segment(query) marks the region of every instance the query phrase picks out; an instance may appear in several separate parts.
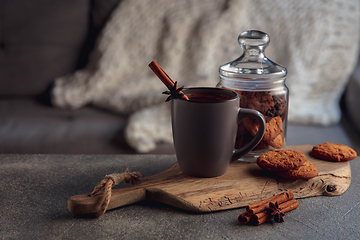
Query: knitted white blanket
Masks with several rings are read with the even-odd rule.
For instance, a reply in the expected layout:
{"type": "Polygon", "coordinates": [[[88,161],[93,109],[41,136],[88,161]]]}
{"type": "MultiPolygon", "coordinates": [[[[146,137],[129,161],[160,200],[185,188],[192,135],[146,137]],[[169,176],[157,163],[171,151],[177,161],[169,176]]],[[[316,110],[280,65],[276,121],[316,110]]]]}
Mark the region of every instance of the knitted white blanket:
{"type": "Polygon", "coordinates": [[[154,149],[158,141],[172,142],[169,108],[170,104],[162,102],[167,98],[160,93],[166,89],[147,66],[152,60],[156,60],[173,79],[186,87],[197,86],[215,86],[219,80],[218,67],[240,56],[241,52],[236,39],[241,32],[252,29],[264,31],[270,35],[271,41],[266,53],[269,58],[287,68],[289,73],[286,82],[290,90],[289,122],[310,123],[327,125],[337,123],[340,118],[339,99],[351,73],[354,68],[358,54],[359,38],[359,0],[300,1],[296,0],[183,0],[179,1],[167,0],[123,0],[113,14],[98,40],[98,44],[87,67],[72,74],[56,79],[52,93],[53,104],[65,108],[78,108],[90,103],[111,110],[131,114],[125,135],[128,143],[141,153],[154,149]]]}

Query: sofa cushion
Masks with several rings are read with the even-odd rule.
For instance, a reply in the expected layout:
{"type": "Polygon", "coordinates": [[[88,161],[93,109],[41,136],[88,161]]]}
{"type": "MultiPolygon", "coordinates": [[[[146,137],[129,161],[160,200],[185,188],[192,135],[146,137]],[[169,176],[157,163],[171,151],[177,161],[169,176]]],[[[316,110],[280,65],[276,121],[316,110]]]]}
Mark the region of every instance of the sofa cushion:
{"type": "Polygon", "coordinates": [[[35,95],[43,92],[48,88],[55,77],[63,75],[76,69],[77,64],[82,47],[88,33],[90,0],[56,0],[48,1],[40,0],[32,1],[12,0],[10,1],[0,1],[0,17],[1,21],[0,28],[0,96],[29,95],[35,95]]]}
{"type": "Polygon", "coordinates": [[[31,98],[1,98],[0,103],[0,153],[66,153],[81,154],[130,153],[135,152],[125,144],[122,132],[126,122],[126,116],[106,112],[95,108],[87,107],[76,111],[66,110],[40,104],[35,100],[31,98]]]}

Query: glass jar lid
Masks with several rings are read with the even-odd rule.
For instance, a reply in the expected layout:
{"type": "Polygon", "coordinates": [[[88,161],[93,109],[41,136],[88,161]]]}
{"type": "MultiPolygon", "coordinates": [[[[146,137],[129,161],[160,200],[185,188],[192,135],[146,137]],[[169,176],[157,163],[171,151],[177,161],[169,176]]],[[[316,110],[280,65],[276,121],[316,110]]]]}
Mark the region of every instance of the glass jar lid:
{"type": "Polygon", "coordinates": [[[241,79],[249,81],[253,80],[258,82],[262,82],[268,80],[284,80],[287,74],[286,68],[273,62],[266,57],[264,53],[265,48],[269,45],[270,39],[269,35],[263,32],[254,30],[244,32],[238,36],[238,41],[240,45],[243,50],[243,54],[237,59],[224,65],[220,66],[219,71],[220,77],[225,80],[230,80],[234,78],[233,80],[239,81],[241,79]]]}

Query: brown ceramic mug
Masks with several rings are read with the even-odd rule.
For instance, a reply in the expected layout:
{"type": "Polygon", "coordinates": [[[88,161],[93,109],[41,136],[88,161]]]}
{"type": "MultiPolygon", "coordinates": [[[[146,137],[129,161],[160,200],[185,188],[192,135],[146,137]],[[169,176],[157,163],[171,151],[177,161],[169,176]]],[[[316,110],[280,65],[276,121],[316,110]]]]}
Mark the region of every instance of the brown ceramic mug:
{"type": "Polygon", "coordinates": [[[239,94],[233,91],[227,89],[213,88],[189,88],[182,91],[189,97],[189,100],[177,99],[172,100],[171,107],[172,127],[175,150],[178,163],[182,172],[191,176],[202,177],[212,177],[219,176],[225,173],[230,163],[238,159],[253,149],[261,140],[265,131],[266,123],[262,114],[256,110],[240,108],[240,101],[239,94]],[[240,149],[234,150],[238,123],[247,117],[255,118],[259,125],[259,131],[249,143],[240,149]]]}

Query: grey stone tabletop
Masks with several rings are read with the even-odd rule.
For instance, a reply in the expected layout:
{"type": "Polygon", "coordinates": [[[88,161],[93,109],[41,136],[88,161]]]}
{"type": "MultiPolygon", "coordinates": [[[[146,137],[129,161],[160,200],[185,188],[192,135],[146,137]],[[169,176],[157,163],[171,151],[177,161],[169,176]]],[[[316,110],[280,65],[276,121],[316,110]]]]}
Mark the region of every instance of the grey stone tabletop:
{"type": "MultiPolygon", "coordinates": [[[[237,220],[238,215],[243,212],[244,208],[208,213],[192,213],[159,202],[147,201],[137,203],[108,211],[102,217],[80,216],[70,213],[67,208],[67,199],[74,195],[90,192],[107,174],[115,172],[122,172],[128,167],[133,171],[139,171],[145,176],[153,175],[166,169],[176,163],[175,155],[0,155],[0,239],[7,239],[360,239],[360,188],[360,157],[350,162],[352,177],[350,187],[343,195],[335,197],[317,197],[298,199],[300,206],[296,209],[286,214],[284,223],[270,222],[257,226],[240,225],[237,220]]],[[[118,187],[127,187],[126,183],[120,183],[118,187]]]]}

